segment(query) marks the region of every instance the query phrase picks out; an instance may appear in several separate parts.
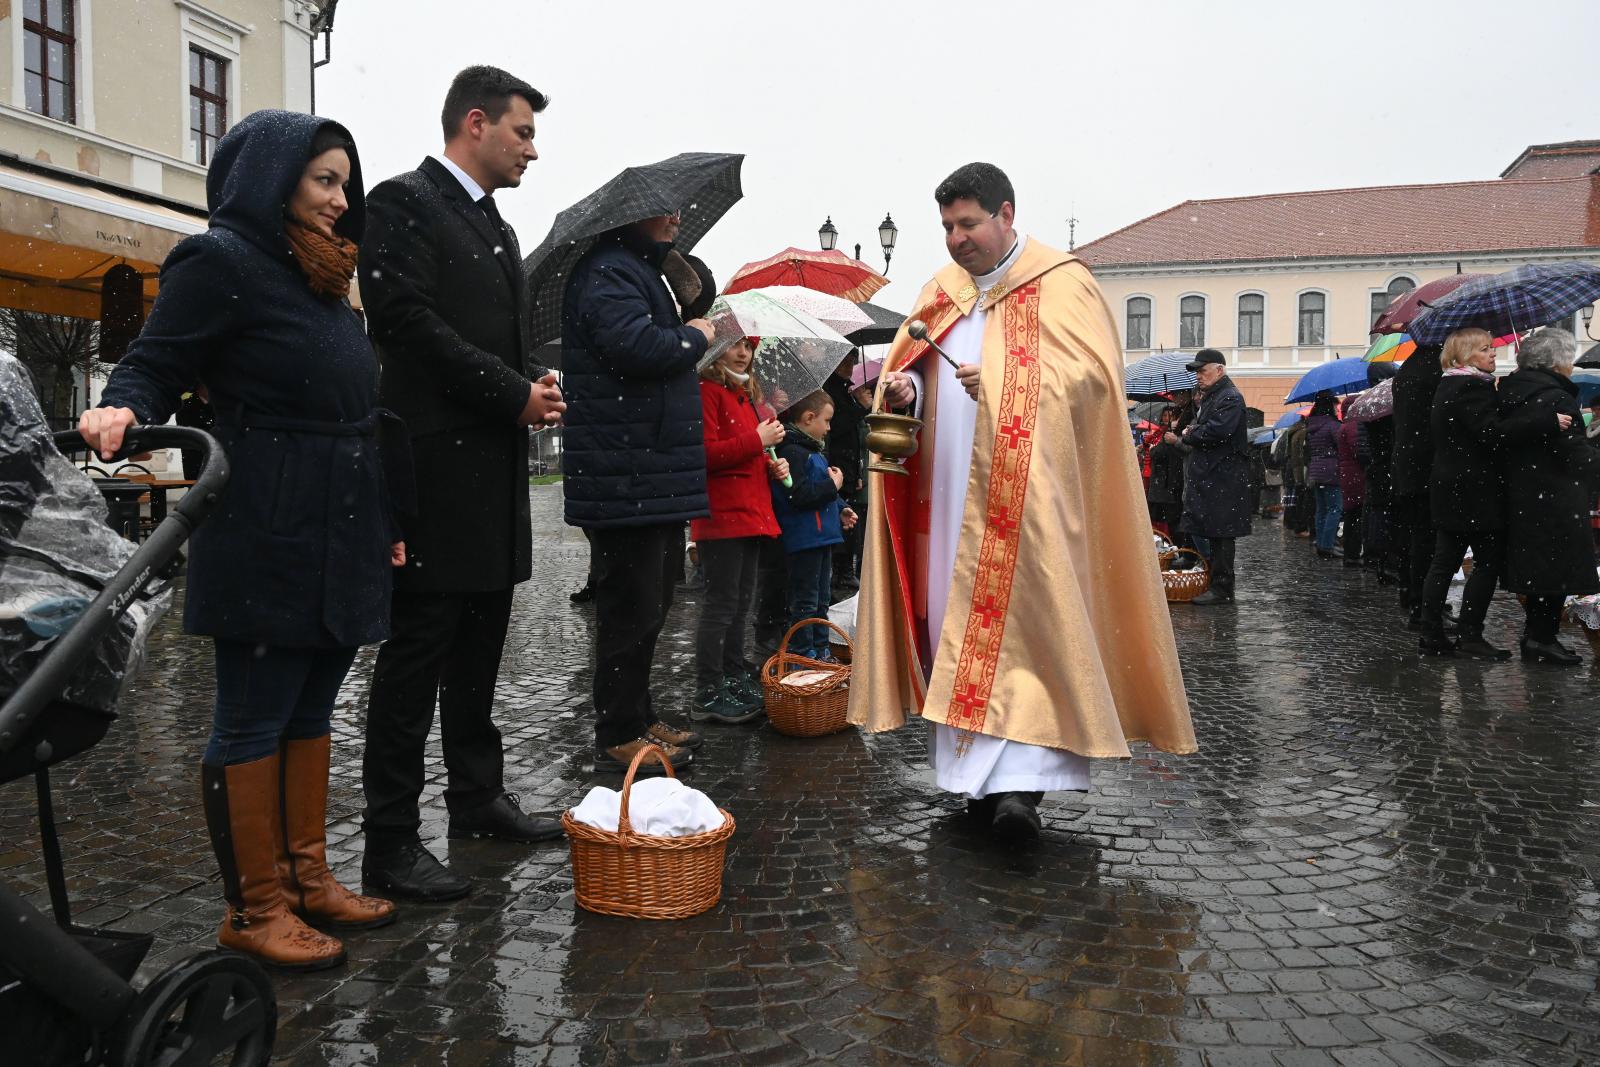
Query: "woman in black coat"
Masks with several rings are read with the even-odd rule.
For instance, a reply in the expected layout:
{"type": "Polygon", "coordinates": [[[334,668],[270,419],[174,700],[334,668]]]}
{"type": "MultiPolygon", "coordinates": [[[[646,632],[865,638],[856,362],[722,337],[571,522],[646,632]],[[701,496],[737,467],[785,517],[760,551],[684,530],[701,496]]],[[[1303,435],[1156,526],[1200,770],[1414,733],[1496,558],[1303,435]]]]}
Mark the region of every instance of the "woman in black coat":
{"type": "Polygon", "coordinates": [[[351,929],[384,925],[396,917],[392,903],[350,893],[331,876],[324,853],[331,708],[358,647],[386,637],[392,567],[405,558],[390,511],[377,439],[377,361],[347,296],[364,219],[358,154],[345,128],[309,115],[261,110],[246,117],[220,141],[208,175],[209,229],[180,243],[163,266],[159,296],[141,334],[111,376],[100,405],[79,421],[85,440],[109,456],[119,448],[128,425],[165,423],[186,391],[205,386],[234,473],[213,515],[193,536],[184,629],[214,639],[217,692],[213,728],[200,770],[204,808],[229,906],[217,942],[280,967],[305,970],[340,964],[343,945],[301,920],[351,929]]]}
{"type": "Polygon", "coordinates": [[[1442,372],[1432,407],[1432,471],[1430,487],[1432,517],[1437,528],[1435,549],[1423,589],[1421,650],[1446,655],[1456,652],[1478,659],[1500,660],[1510,655],[1483,640],[1483,623],[1504,563],[1506,508],[1502,453],[1508,442],[1554,435],[1559,424],[1555,416],[1541,422],[1523,413],[1511,421],[1499,418],[1494,378],[1495,357],[1489,332],[1479,329],[1462,329],[1449,335],[1440,357],[1442,372]],[[1444,634],[1442,612],[1451,579],[1471,547],[1474,564],[1466,585],[1459,617],[1459,646],[1444,634]]]}
{"type": "Polygon", "coordinates": [[[1600,452],[1585,440],[1575,384],[1570,379],[1577,343],[1569,332],[1545,328],[1523,342],[1518,351],[1518,369],[1500,384],[1499,412],[1502,421],[1550,425],[1556,415],[1568,418],[1560,433],[1510,443],[1505,451],[1508,533],[1505,587],[1525,597],[1526,622],[1520,650],[1524,660],[1575,667],[1582,660],[1556,638],[1565,597],[1600,592],[1592,546],[1588,512],[1600,485],[1600,452]]]}

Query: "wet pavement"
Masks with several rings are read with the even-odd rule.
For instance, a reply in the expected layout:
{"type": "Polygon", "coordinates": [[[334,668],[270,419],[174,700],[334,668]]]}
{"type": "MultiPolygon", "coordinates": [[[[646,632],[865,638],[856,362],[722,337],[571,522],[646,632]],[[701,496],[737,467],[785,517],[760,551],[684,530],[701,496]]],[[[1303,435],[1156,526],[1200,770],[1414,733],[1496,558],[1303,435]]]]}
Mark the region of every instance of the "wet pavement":
{"type": "MultiPolygon", "coordinates": [[[[751,726],[712,729],[691,781],[736,815],[721,905],[701,917],[670,923],[618,920],[575,911],[564,849],[443,840],[442,764],[433,748],[424,832],[478,890],[456,905],[408,906],[397,925],[348,938],[350,965],[335,972],[280,980],[279,1059],[287,1064],[1041,1064],[1280,1067],[1600,1063],[1600,752],[1600,672],[1419,659],[1386,590],[1266,524],[1239,545],[1240,599],[1235,609],[1172,608],[1202,752],[1185,758],[1139,749],[1129,762],[1097,761],[1092,794],[1048,797],[1044,840],[1024,851],[993,844],[969,825],[960,801],[932,791],[921,731],[797,741],[751,726]]],[[[58,770],[59,803],[74,902],[83,920],[157,935],[142,979],[212,942],[221,908],[195,784],[211,703],[208,648],[179,634],[176,612],[163,622],[122,718],[96,750],[58,770]]],[[[560,486],[535,488],[536,574],[519,592],[498,695],[510,784],[530,810],[568,807],[592,783],[586,691],[592,615],[566,601],[583,576],[586,543],[559,523],[560,486]]],[[[358,881],[361,721],[372,650],[364,652],[339,699],[329,852],[339,873],[358,881]]],[[[0,878],[46,905],[29,783],[0,786],[0,878]]],[[[688,700],[693,593],[685,593],[664,641],[658,705],[679,719],[688,700]]],[[[1488,635],[1514,645],[1517,604],[1497,598],[1488,635]]]]}

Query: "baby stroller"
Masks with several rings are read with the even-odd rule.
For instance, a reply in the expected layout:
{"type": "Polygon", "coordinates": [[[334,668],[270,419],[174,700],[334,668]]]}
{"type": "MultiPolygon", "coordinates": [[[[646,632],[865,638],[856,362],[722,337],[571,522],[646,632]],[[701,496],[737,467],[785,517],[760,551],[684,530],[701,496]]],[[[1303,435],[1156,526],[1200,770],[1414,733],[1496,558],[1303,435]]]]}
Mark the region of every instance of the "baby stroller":
{"type": "MultiPolygon", "coordinates": [[[[276,1004],[270,981],[253,959],[214,949],[176,964],[139,991],[129,983],[152,944],[152,936],[75,925],[71,917],[59,841],[53,821],[49,768],[89,749],[103,738],[116,714],[65,700],[134,600],[177,557],[179,548],[214,505],[229,475],[226,460],[216,441],[203,431],[172,427],[134,427],[128,432],[126,452],[179,446],[204,452],[204,465],[194,486],[64,629],[0,708],[0,783],[31,774],[36,779],[41,840],[54,922],[44,917],[11,888],[0,887],[0,1014],[6,1046],[0,1061],[34,1065],[110,1063],[122,1067],[181,1067],[218,1062],[244,1067],[266,1063],[276,1031],[276,1004]]],[[[84,444],[76,431],[54,434],[57,449],[81,450],[84,444]]]]}

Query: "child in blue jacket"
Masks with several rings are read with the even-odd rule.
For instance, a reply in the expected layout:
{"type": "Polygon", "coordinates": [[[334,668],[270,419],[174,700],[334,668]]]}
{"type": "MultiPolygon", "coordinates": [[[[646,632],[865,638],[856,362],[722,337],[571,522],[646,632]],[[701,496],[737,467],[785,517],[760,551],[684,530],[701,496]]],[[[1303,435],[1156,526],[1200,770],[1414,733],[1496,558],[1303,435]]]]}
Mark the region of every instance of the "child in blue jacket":
{"type": "MultiPolygon", "coordinates": [[[[830,603],[832,547],[844,541],[843,531],[854,528],[858,516],[841,501],[842,471],[829,465],[823,455],[823,442],[830,428],[834,405],[826,391],[817,390],[788,409],[785,437],[778,447],[778,457],[787,461],[793,484],[787,489],[777,482],[772,485],[774,512],[780,526],[788,564],[788,606],[790,625],[810,617],[825,617],[830,603]]],[[[815,659],[829,659],[827,627],[811,626],[796,633],[789,646],[791,652],[815,659]]]]}

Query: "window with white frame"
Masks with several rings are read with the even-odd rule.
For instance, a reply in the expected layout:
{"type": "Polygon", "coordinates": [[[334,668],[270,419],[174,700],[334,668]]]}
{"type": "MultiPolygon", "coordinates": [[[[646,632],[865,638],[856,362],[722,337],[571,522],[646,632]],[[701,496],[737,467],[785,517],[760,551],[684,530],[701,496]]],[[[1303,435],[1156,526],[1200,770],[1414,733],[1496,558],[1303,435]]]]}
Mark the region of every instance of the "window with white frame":
{"type": "Polygon", "coordinates": [[[192,45],[189,51],[189,98],[190,110],[189,135],[195,163],[208,165],[217,143],[228,128],[228,60],[192,45]]]}
{"type": "Polygon", "coordinates": [[[245,38],[254,32],[253,28],[216,12],[194,0],[173,0],[180,12],[182,129],[187,159],[202,166],[210,164],[218,141],[241,117],[241,80],[240,59],[245,38]]]}
{"type": "Polygon", "coordinates": [[[1179,347],[1185,349],[1203,347],[1206,342],[1206,302],[1204,296],[1190,295],[1181,298],[1179,308],[1179,347]]]}
{"type": "Polygon", "coordinates": [[[1241,347],[1262,347],[1264,337],[1264,295],[1257,293],[1246,293],[1238,297],[1238,314],[1237,345],[1241,347]]]}
{"type": "Polygon", "coordinates": [[[1298,335],[1297,343],[1301,346],[1320,346],[1326,344],[1326,295],[1321,292],[1305,292],[1299,298],[1298,335]]]}
{"type": "Polygon", "coordinates": [[[1402,275],[1392,280],[1384,291],[1371,293],[1371,315],[1369,326],[1375,323],[1393,301],[1398,297],[1416,288],[1415,279],[1402,275]]]}
{"type": "Polygon", "coordinates": [[[76,83],[77,32],[74,0],[25,0],[23,7],[23,48],[25,105],[28,111],[68,123],[77,122],[76,83]]]}
{"type": "Polygon", "coordinates": [[[1125,344],[1127,349],[1146,349],[1150,348],[1152,303],[1149,297],[1130,297],[1126,303],[1126,315],[1125,344]]]}

